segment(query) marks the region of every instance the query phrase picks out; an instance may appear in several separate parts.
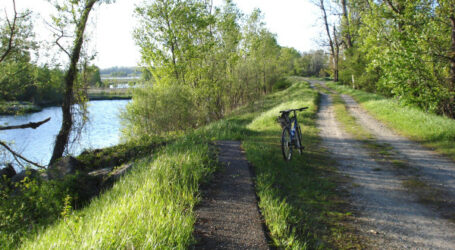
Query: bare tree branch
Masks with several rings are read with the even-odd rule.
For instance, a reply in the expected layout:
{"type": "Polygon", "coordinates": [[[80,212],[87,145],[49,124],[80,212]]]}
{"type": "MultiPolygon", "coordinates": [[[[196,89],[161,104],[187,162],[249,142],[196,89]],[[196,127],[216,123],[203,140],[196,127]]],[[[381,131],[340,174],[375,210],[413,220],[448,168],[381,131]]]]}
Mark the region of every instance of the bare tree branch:
{"type": "Polygon", "coordinates": [[[0,141],[0,145],[2,146],[12,154],[16,160],[17,161],[18,161],[20,165],[22,165],[17,158],[21,158],[20,159],[35,166],[42,169],[46,169],[46,167],[39,164],[35,162],[29,160],[21,155],[17,153],[13,150],[5,143],[2,141],[0,141]]]}
{"type": "Polygon", "coordinates": [[[30,128],[35,129],[43,124],[49,122],[51,118],[50,117],[42,121],[38,122],[31,122],[26,124],[10,126],[4,126],[6,127],[0,126],[0,130],[4,130],[21,129],[30,128]]]}
{"type": "Polygon", "coordinates": [[[65,37],[64,32],[63,30],[62,30],[60,35],[58,37],[55,42],[60,49],[70,58],[71,58],[71,55],[70,54],[59,42],[60,39],[65,37]]]}
{"type": "Polygon", "coordinates": [[[61,45],[59,41],[63,38],[67,38],[72,37],[64,34],[64,30],[59,28],[55,27],[49,23],[47,22],[45,22],[47,26],[51,28],[53,33],[57,36],[57,39],[55,40],[55,44],[69,57],[71,58],[71,56],[69,52],[61,45]]]}
{"type": "Polygon", "coordinates": [[[400,14],[402,13],[402,11],[398,9],[398,8],[394,6],[392,2],[390,0],[386,0],[387,3],[390,7],[395,13],[400,14]]]}
{"type": "Polygon", "coordinates": [[[7,21],[10,32],[8,40],[8,44],[6,49],[2,55],[0,57],[0,63],[5,60],[5,59],[12,49],[13,47],[13,42],[16,31],[16,22],[18,17],[17,14],[15,0],[13,0],[13,5],[14,15],[12,25],[5,10],[6,21],[7,21]]]}

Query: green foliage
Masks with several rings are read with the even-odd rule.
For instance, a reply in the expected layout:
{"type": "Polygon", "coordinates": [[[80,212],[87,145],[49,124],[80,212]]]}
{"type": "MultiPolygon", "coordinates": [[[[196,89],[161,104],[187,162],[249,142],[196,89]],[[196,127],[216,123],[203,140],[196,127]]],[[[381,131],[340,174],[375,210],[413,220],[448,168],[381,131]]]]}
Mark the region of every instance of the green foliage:
{"type": "MultiPolygon", "coordinates": [[[[70,217],[74,210],[78,210],[85,206],[90,199],[96,194],[97,190],[93,190],[87,188],[87,182],[96,181],[95,178],[81,172],[71,175],[66,176],[63,180],[56,180],[46,181],[39,178],[38,173],[29,171],[28,176],[23,181],[13,184],[9,180],[1,178],[0,187],[0,248],[5,249],[16,248],[29,237],[34,235],[59,219],[70,217]]],[[[150,155],[158,149],[160,145],[159,140],[149,141],[142,140],[119,145],[99,150],[85,152],[77,157],[86,172],[105,167],[114,167],[150,155]]],[[[94,186],[89,185],[89,188],[93,188],[94,186]]]]}
{"type": "Polygon", "coordinates": [[[318,50],[316,51],[304,52],[298,63],[299,67],[299,71],[298,74],[302,76],[318,76],[323,77],[327,76],[325,72],[329,71],[328,63],[329,59],[326,53],[322,50],[318,50]]]}
{"type": "Polygon", "coordinates": [[[273,89],[274,91],[283,90],[291,86],[292,84],[289,80],[288,78],[283,78],[279,79],[273,86],[273,89]]]}
{"type": "Polygon", "coordinates": [[[297,73],[300,54],[294,49],[279,47],[275,36],[265,28],[260,11],[256,10],[250,15],[243,19],[241,13],[232,1],[225,1],[223,7],[211,9],[207,1],[195,0],[188,1],[160,0],[138,7],[137,12],[142,21],[135,33],[136,42],[141,48],[143,68],[154,78],[153,87],[136,92],[133,103],[129,108],[126,116],[127,123],[138,123],[127,125],[127,135],[148,134],[159,134],[163,132],[179,131],[200,126],[221,118],[226,114],[240,105],[248,103],[271,91],[282,76],[297,73]],[[179,96],[173,92],[177,84],[185,93],[179,96]],[[152,103],[156,103],[157,107],[151,107],[152,103]],[[158,100],[166,97],[169,100],[158,100]]]}
{"type": "Polygon", "coordinates": [[[83,85],[86,86],[98,86],[96,87],[102,86],[101,76],[100,73],[100,69],[96,66],[85,66],[84,64],[84,66],[81,73],[80,72],[81,76],[80,77],[83,82],[83,85]]]}
{"type": "MultiPolygon", "coordinates": [[[[35,35],[33,32],[33,25],[31,17],[32,17],[30,10],[27,10],[17,13],[16,19],[14,24],[14,17],[6,15],[4,18],[0,18],[0,56],[6,55],[0,63],[7,62],[7,61],[12,62],[24,61],[28,61],[30,58],[30,51],[36,48],[38,44],[34,40],[35,35]],[[11,33],[14,34],[11,40],[11,33]]],[[[8,12],[5,8],[5,14],[8,12]]]]}
{"type": "Polygon", "coordinates": [[[357,1],[351,1],[349,8],[352,26],[342,26],[343,32],[350,31],[355,36],[354,47],[344,51],[344,59],[341,63],[341,81],[354,87],[377,92],[387,96],[395,96],[402,104],[417,106],[427,111],[455,118],[455,67],[453,63],[455,38],[452,34],[455,24],[449,21],[454,12],[453,2],[443,1],[427,0],[429,1],[368,1],[368,4],[357,1]]]}
{"type": "Polygon", "coordinates": [[[199,107],[196,106],[189,87],[175,84],[167,86],[163,85],[158,85],[153,87],[139,88],[135,90],[132,103],[128,104],[126,112],[122,114],[126,126],[124,135],[129,139],[137,139],[145,135],[161,135],[168,132],[177,131],[184,131],[196,127],[202,120],[204,114],[199,113],[199,107]]]}
{"type": "Polygon", "coordinates": [[[57,69],[51,69],[46,66],[39,67],[34,65],[29,62],[5,62],[0,65],[0,99],[6,101],[29,101],[39,105],[55,104],[61,102],[62,98],[62,92],[63,74],[61,70],[57,69]]]}
{"type": "Polygon", "coordinates": [[[70,205],[77,207],[87,200],[87,197],[79,196],[78,190],[83,186],[78,175],[68,177],[63,181],[44,181],[29,172],[27,177],[17,183],[10,183],[9,180],[3,179],[0,189],[0,248],[5,249],[9,249],[18,247],[27,238],[58,219],[65,206],[65,201],[66,197],[74,197],[70,205]]]}
{"type": "Polygon", "coordinates": [[[365,54],[356,49],[352,49],[345,51],[346,58],[340,62],[339,69],[340,69],[339,80],[342,84],[348,85],[354,88],[360,88],[364,90],[372,92],[376,91],[381,92],[386,95],[391,95],[387,91],[378,88],[377,84],[379,80],[380,74],[379,67],[367,71],[368,62],[365,56],[365,54]]]}

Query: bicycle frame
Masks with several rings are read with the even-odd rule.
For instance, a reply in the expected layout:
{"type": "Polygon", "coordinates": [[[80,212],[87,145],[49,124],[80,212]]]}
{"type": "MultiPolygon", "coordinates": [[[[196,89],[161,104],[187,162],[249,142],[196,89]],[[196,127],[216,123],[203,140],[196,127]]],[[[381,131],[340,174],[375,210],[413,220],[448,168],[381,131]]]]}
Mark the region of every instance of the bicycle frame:
{"type": "Polygon", "coordinates": [[[293,110],[294,116],[289,118],[290,121],[289,126],[290,131],[291,135],[291,141],[295,140],[294,139],[298,124],[296,113],[295,109],[294,112],[293,110]]]}
{"type": "Polygon", "coordinates": [[[303,108],[280,111],[281,115],[279,116],[277,120],[280,124],[282,128],[282,135],[281,144],[283,156],[286,160],[290,160],[292,156],[292,148],[297,149],[301,155],[303,147],[302,148],[300,125],[299,127],[296,111],[301,111],[308,108],[303,106],[303,108]]]}

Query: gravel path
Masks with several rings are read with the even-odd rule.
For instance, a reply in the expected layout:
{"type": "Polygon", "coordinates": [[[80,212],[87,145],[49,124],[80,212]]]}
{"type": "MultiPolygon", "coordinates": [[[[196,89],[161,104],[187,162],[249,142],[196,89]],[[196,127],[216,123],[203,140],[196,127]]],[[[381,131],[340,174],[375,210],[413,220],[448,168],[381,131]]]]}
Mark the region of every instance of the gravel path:
{"type": "Polygon", "coordinates": [[[340,171],[351,178],[352,184],[350,188],[352,204],[356,209],[356,225],[364,238],[369,239],[369,248],[384,249],[455,249],[455,226],[450,222],[441,218],[438,214],[417,202],[415,197],[409,194],[401,185],[402,177],[397,176],[391,168],[384,168],[382,164],[377,163],[363,147],[361,143],[355,140],[342,130],[336,120],[329,96],[322,94],[318,119],[318,124],[324,145],[338,162],[340,171]]]}
{"type": "Polygon", "coordinates": [[[455,163],[448,159],[430,150],[423,147],[417,143],[395,133],[371,116],[359,106],[357,102],[347,95],[341,95],[350,113],[356,118],[359,123],[375,136],[378,142],[392,146],[394,150],[398,153],[400,158],[412,166],[413,170],[418,170],[414,175],[419,175],[419,178],[432,187],[438,190],[441,202],[446,204],[440,211],[449,217],[453,216],[455,205],[455,163]]]}
{"type": "Polygon", "coordinates": [[[216,173],[212,182],[202,190],[203,194],[203,200],[196,209],[197,219],[195,227],[195,235],[198,240],[198,244],[194,247],[197,249],[269,249],[257,205],[257,199],[255,193],[252,179],[252,175],[245,157],[240,147],[240,142],[236,141],[221,141],[216,143],[220,152],[219,159],[223,167],[216,173]]]}

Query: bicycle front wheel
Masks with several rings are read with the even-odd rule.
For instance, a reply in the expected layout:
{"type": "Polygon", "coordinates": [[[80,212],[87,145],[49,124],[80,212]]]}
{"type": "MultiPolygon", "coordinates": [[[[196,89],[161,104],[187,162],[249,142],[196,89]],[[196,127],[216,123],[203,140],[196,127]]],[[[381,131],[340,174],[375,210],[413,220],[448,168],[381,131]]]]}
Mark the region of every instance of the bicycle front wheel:
{"type": "Polygon", "coordinates": [[[283,128],[281,142],[282,153],[285,160],[287,161],[291,160],[292,156],[292,144],[291,135],[288,127],[284,127],[286,128],[283,128]]]}

